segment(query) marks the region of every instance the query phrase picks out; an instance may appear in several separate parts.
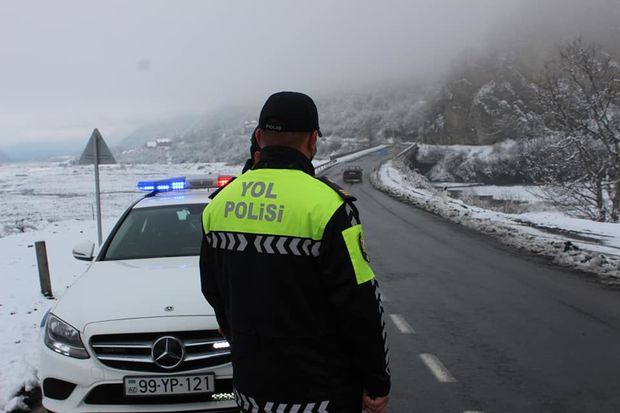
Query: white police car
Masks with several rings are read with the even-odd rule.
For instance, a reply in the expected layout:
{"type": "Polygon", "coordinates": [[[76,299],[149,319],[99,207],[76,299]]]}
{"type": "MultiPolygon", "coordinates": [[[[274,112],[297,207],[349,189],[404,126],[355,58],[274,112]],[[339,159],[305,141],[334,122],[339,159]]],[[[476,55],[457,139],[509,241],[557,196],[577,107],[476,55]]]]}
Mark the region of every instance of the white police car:
{"type": "MultiPolygon", "coordinates": [[[[43,319],[42,352],[38,373],[42,388],[44,408],[57,413],[90,412],[213,412],[236,411],[233,392],[229,345],[219,334],[214,312],[201,293],[198,261],[202,235],[201,216],[211,190],[205,189],[186,189],[196,183],[183,178],[141,182],[138,187],[150,193],[128,208],[96,255],[92,243],[79,244],[72,252],[76,258],[93,262],[88,269],[64,295],[43,319]]],[[[222,185],[230,177],[219,177],[217,182],[222,185]]]]}

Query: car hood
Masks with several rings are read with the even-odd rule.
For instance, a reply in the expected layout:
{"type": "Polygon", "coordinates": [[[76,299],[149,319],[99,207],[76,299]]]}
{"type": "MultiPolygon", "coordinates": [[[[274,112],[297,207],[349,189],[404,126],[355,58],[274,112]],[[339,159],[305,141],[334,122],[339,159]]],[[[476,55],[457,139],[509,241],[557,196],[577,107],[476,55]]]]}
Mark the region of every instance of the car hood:
{"type": "Polygon", "coordinates": [[[166,258],[114,261],[102,261],[94,262],[87,272],[68,290],[52,312],[82,332],[87,323],[116,320],[179,316],[214,316],[214,311],[202,294],[198,263],[198,257],[180,257],[176,258],[166,258]]]}

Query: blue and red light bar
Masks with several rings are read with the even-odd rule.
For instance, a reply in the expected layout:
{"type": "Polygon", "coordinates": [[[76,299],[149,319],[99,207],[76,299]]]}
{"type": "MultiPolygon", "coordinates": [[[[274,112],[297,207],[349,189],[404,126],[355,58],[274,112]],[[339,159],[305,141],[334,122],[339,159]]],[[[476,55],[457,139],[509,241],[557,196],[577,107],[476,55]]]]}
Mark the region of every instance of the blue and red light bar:
{"type": "Polygon", "coordinates": [[[137,185],[138,190],[145,192],[166,192],[189,189],[210,188],[219,188],[228,184],[235,177],[228,175],[219,175],[216,179],[210,178],[200,178],[188,180],[184,177],[171,178],[160,180],[152,180],[140,181],[137,185]]]}
{"type": "Polygon", "coordinates": [[[235,177],[230,175],[221,175],[217,177],[216,185],[219,189],[220,188],[225,186],[232,181],[235,177]]]}
{"type": "Polygon", "coordinates": [[[189,187],[185,177],[177,177],[175,178],[171,178],[160,180],[155,181],[151,180],[143,181],[138,182],[137,186],[138,190],[146,192],[167,192],[177,190],[183,190],[189,187]]]}

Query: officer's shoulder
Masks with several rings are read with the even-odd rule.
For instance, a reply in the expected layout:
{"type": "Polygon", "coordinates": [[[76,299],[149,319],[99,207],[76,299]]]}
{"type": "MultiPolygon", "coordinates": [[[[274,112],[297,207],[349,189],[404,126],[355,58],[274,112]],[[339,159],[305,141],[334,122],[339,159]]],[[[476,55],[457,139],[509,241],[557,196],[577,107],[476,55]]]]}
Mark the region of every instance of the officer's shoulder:
{"type": "Polygon", "coordinates": [[[341,198],[347,202],[352,202],[356,200],[356,198],[343,188],[334,182],[325,177],[314,177],[337,193],[341,198]]]}
{"type": "Polygon", "coordinates": [[[220,187],[211,194],[210,193],[209,197],[212,201],[217,195],[221,193],[221,191],[228,187],[237,177],[234,176],[230,178],[230,179],[226,184],[220,187]]]}

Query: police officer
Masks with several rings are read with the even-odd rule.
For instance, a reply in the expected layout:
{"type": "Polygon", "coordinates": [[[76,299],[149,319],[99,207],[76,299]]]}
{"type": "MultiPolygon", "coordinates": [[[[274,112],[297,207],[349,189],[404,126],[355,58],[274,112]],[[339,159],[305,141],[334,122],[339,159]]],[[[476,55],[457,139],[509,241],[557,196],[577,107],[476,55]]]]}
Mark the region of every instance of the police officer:
{"type": "Polygon", "coordinates": [[[238,405],[245,412],[302,412],[359,413],[363,407],[370,413],[386,413],[390,382],[386,338],[379,289],[365,249],[362,229],[353,197],[328,181],[315,177],[312,162],[320,132],[316,106],[309,96],[295,92],[280,92],[269,97],[261,112],[255,138],[261,150],[258,164],[218,192],[203,213],[204,238],[200,262],[202,292],[214,309],[222,332],[231,344],[235,393],[238,405]]]}

